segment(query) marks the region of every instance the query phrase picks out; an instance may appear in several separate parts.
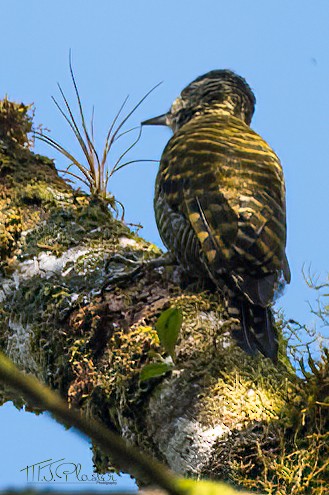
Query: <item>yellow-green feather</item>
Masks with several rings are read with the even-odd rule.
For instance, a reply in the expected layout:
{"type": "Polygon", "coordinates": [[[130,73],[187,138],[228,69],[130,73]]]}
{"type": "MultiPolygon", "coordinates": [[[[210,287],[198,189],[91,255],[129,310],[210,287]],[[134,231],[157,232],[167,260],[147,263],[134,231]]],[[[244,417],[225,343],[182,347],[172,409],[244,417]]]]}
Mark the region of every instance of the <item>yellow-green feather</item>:
{"type": "MultiPolygon", "coordinates": [[[[174,135],[164,150],[157,179],[155,203],[156,217],[160,217],[157,207],[159,195],[166,202],[171,210],[182,215],[187,220],[194,232],[210,270],[215,270],[226,264],[239,272],[247,271],[252,274],[261,276],[282,268],[285,245],[285,193],[282,169],[278,158],[268,144],[243,121],[234,117],[209,114],[195,117],[180,128],[174,135]]],[[[170,219],[164,218],[162,222],[157,221],[159,229],[168,248],[172,249],[172,240],[168,238],[170,229],[170,219]]],[[[185,249],[184,257],[186,263],[189,259],[189,245],[181,246],[180,252],[185,249]]],[[[182,253],[175,253],[178,257],[182,257],[182,253]]],[[[191,265],[195,261],[191,255],[191,265]]]]}

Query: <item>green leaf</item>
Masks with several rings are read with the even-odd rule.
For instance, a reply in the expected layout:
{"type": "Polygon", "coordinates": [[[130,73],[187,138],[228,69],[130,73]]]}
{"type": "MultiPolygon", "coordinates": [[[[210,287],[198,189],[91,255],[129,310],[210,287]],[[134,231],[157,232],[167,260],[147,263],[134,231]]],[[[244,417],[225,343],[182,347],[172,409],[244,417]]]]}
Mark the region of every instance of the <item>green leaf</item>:
{"type": "Polygon", "coordinates": [[[182,323],[182,315],[180,310],[176,308],[169,308],[162,313],[156,322],[155,327],[161,343],[170,356],[174,359],[175,357],[175,351],[174,351],[179,333],[182,323]]]}
{"type": "Polygon", "coordinates": [[[156,363],[151,363],[144,366],[141,371],[140,376],[140,381],[145,381],[150,379],[151,378],[159,377],[163,375],[167,372],[172,369],[172,364],[163,362],[158,362],[156,363]]]}

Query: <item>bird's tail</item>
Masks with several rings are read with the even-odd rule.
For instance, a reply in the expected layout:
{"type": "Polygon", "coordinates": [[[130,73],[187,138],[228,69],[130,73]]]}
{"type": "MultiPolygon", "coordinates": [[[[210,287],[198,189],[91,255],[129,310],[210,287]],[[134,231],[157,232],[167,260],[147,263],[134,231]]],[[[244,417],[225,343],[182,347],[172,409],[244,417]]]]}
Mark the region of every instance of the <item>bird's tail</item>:
{"type": "Polygon", "coordinates": [[[263,307],[251,304],[249,301],[238,298],[232,298],[229,303],[228,312],[230,316],[239,320],[239,322],[233,326],[231,332],[237,343],[244,351],[250,355],[255,355],[259,350],[265,357],[269,357],[274,363],[277,362],[278,350],[278,342],[277,333],[273,325],[273,315],[270,307],[263,307]]]}

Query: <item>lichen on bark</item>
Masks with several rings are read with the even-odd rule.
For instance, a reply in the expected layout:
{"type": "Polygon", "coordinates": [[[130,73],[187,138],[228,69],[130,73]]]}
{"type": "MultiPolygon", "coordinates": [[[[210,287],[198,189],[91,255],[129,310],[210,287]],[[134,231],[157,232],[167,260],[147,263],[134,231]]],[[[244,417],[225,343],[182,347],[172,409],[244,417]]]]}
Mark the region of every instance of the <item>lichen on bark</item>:
{"type": "MultiPolygon", "coordinates": [[[[27,133],[31,129],[27,106],[11,104],[9,132],[0,132],[0,255],[1,285],[0,294],[1,348],[25,371],[33,374],[62,394],[72,405],[83,409],[136,445],[163,461],[179,474],[229,480],[239,485],[262,490],[267,493],[320,495],[328,479],[328,405],[328,387],[326,360],[305,380],[297,377],[287,359],[283,338],[281,344],[281,358],[277,366],[261,356],[252,359],[236,346],[230,335],[230,323],[220,293],[193,284],[176,264],[163,261],[161,251],[132,232],[123,222],[119,221],[102,201],[74,189],[59,177],[52,161],[29,150],[27,133]],[[155,325],[158,316],[168,307],[179,308],[183,316],[183,322],[175,352],[176,356],[173,369],[162,376],[145,381],[140,380],[140,372],[147,363],[166,362],[171,359],[160,345],[155,325]],[[296,467],[299,460],[303,463],[301,472],[296,467]],[[313,447],[313,460],[307,457],[313,447]],[[15,110],[18,117],[15,135],[15,110]]],[[[110,461],[96,448],[94,458],[97,470],[106,470],[110,461]]],[[[0,104],[0,125],[7,117],[0,104]]],[[[2,402],[12,397],[8,391],[2,391],[2,402]]],[[[17,407],[23,403],[16,398],[17,407]]]]}

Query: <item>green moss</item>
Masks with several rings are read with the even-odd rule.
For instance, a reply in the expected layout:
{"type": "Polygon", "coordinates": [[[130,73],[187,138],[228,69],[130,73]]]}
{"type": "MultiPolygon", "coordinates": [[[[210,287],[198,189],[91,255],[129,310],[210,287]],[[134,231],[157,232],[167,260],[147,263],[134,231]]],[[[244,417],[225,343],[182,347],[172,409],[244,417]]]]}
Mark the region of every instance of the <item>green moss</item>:
{"type": "Polygon", "coordinates": [[[0,146],[0,249],[1,257],[0,264],[3,270],[13,261],[25,242],[24,232],[33,229],[41,222],[46,220],[50,211],[58,207],[61,201],[56,200],[54,193],[56,189],[56,182],[52,180],[57,176],[57,182],[61,191],[66,191],[66,196],[72,195],[66,187],[65,183],[58,182],[58,178],[53,166],[49,166],[49,160],[36,157],[27,150],[19,148],[13,152],[4,151],[0,146]]]}
{"type": "Polygon", "coordinates": [[[32,179],[29,183],[25,184],[23,188],[17,193],[17,199],[18,201],[28,205],[30,204],[35,205],[52,206],[56,204],[56,202],[53,193],[49,187],[49,183],[32,179]]]}
{"type": "Polygon", "coordinates": [[[30,142],[28,136],[32,129],[32,116],[28,115],[33,105],[25,105],[21,103],[10,102],[6,96],[3,100],[0,100],[0,140],[5,142],[14,143],[21,146],[29,146],[30,142]]]}

